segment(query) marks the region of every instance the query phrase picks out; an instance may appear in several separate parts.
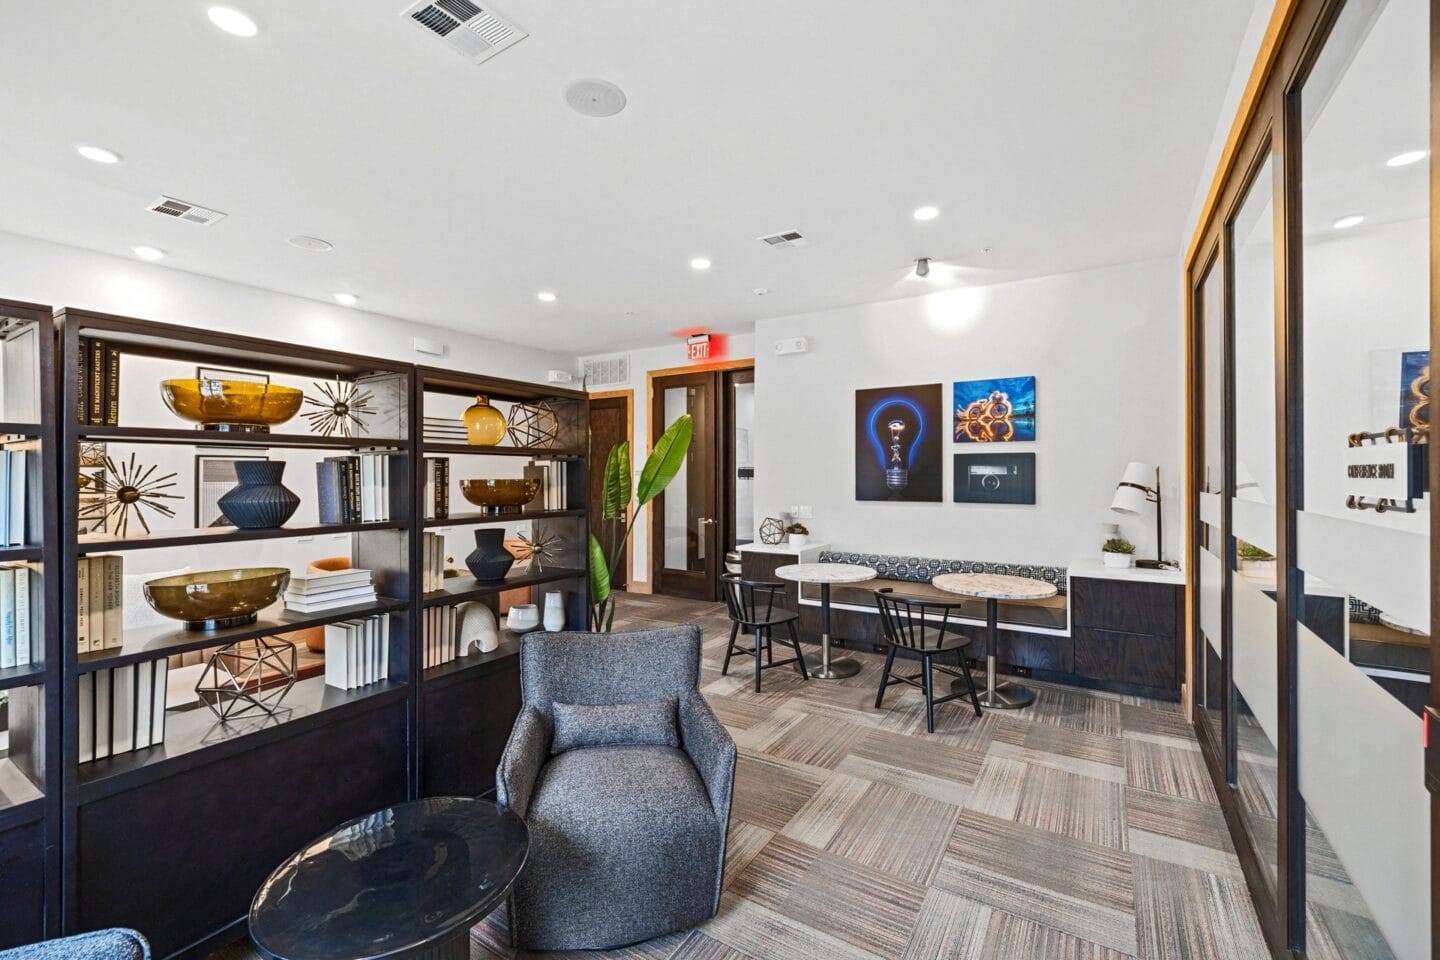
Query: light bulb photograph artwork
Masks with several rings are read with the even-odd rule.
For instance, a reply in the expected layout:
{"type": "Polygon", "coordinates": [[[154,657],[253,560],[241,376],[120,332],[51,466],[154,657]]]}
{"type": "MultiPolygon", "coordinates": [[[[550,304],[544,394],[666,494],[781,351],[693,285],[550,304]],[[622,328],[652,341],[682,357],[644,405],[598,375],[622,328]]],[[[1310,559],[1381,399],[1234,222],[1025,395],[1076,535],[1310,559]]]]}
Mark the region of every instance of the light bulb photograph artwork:
{"type": "Polygon", "coordinates": [[[922,502],[938,502],[943,499],[942,430],[943,389],[941,384],[927,384],[856,391],[856,499],[922,502]]]}
{"type": "Polygon", "coordinates": [[[1032,376],[956,382],[953,386],[954,441],[958,443],[1009,442],[1032,441],[1036,439],[1036,379],[1032,376]]]}

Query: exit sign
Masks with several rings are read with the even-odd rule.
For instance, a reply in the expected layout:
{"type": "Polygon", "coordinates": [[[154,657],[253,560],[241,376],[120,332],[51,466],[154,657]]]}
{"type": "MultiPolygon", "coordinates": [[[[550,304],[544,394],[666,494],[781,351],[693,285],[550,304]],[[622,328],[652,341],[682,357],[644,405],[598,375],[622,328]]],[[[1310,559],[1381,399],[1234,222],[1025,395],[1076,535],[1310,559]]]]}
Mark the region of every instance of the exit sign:
{"type": "Polygon", "coordinates": [[[699,334],[688,337],[687,342],[687,356],[690,361],[704,361],[710,359],[711,353],[711,342],[709,334],[699,334]]]}

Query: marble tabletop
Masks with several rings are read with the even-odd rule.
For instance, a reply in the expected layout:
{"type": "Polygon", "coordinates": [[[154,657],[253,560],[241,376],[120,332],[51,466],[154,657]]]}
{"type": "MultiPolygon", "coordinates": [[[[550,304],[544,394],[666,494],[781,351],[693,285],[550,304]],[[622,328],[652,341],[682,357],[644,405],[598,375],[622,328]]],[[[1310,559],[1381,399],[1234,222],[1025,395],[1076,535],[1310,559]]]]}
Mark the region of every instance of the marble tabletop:
{"type": "Polygon", "coordinates": [[[877,577],[876,569],[859,565],[834,563],[801,563],[779,566],[774,571],[774,575],[786,580],[813,583],[850,583],[866,581],[877,577]]]}
{"type": "Polygon", "coordinates": [[[981,573],[977,574],[952,573],[936,576],[932,581],[932,585],[941,590],[962,595],[986,599],[1019,600],[1032,600],[1048,598],[1057,594],[1057,587],[1047,582],[1029,578],[1007,575],[981,573]]]}

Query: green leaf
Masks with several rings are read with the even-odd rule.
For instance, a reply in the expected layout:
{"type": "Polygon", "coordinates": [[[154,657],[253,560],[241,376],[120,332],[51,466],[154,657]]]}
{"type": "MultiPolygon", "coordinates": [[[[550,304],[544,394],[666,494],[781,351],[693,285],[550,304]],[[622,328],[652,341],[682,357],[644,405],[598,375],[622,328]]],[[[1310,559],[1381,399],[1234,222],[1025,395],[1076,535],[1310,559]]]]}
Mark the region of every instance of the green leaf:
{"type": "Polygon", "coordinates": [[[604,475],[602,509],[602,519],[611,520],[622,520],[626,518],[631,498],[631,471],[628,441],[623,441],[610,448],[604,475]]]}
{"type": "Polygon", "coordinates": [[[656,443],[643,469],[636,491],[639,506],[643,506],[657,497],[674,478],[684,463],[691,441],[693,430],[693,421],[690,415],[684,413],[664,433],[656,443]]]}
{"type": "Polygon", "coordinates": [[[592,533],[589,537],[588,550],[589,586],[590,600],[591,604],[602,604],[609,598],[611,591],[611,578],[603,547],[592,533]]]}

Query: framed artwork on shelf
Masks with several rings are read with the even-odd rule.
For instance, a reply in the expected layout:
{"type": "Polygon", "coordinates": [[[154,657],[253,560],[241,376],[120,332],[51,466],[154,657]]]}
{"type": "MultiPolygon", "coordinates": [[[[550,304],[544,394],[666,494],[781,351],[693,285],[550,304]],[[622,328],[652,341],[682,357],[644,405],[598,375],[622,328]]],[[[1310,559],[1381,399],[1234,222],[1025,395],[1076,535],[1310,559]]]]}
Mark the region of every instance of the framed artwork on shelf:
{"type": "Polygon", "coordinates": [[[268,460],[268,456],[244,455],[218,455],[213,454],[195,455],[195,527],[200,530],[215,527],[230,527],[235,525],[223,515],[218,504],[219,498],[239,484],[234,464],[242,460],[268,460]]]}
{"type": "Polygon", "coordinates": [[[959,503],[1004,504],[1035,505],[1036,499],[1035,453],[954,453],[953,486],[953,501],[959,503]]]}
{"type": "Polygon", "coordinates": [[[943,502],[942,422],[943,390],[941,383],[931,384],[857,390],[855,413],[855,470],[856,500],[867,501],[943,502]]]}
{"type": "Polygon", "coordinates": [[[1399,427],[1410,428],[1421,434],[1428,434],[1430,389],[1429,351],[1405,351],[1401,355],[1399,427]]]}
{"type": "Polygon", "coordinates": [[[1030,376],[954,382],[953,388],[954,442],[961,443],[1034,441],[1036,437],[1036,377],[1030,376]]]}

